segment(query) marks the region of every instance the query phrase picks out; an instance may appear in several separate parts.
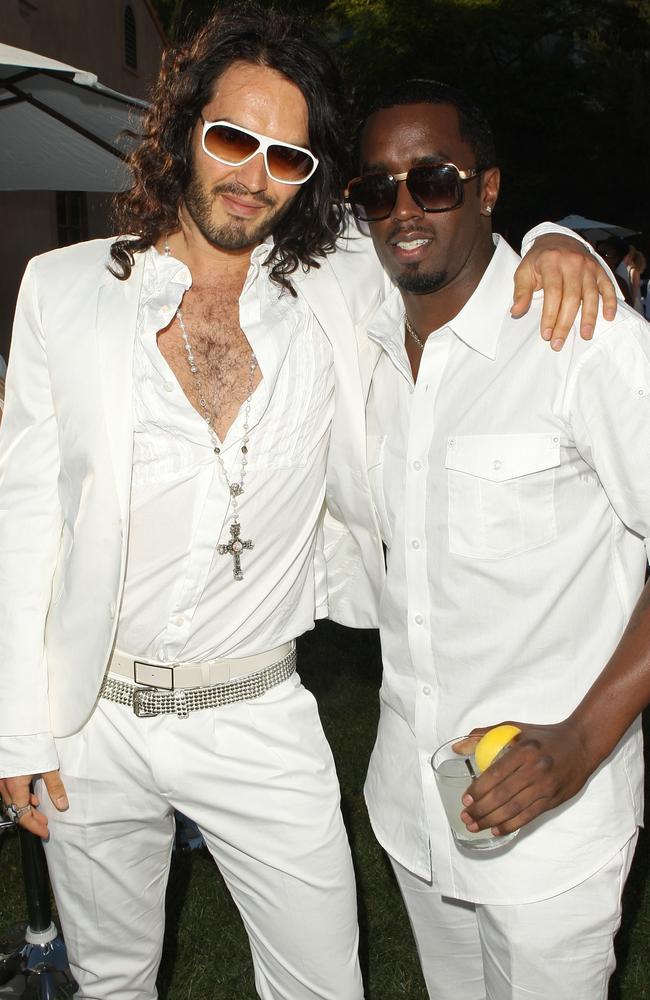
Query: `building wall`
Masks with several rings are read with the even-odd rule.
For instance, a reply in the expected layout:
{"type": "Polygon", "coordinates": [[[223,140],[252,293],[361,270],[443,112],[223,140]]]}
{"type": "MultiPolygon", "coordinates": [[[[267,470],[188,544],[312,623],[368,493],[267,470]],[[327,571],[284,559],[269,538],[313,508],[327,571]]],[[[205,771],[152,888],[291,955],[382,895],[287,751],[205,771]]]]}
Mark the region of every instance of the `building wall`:
{"type": "MultiPolygon", "coordinates": [[[[149,0],[128,0],[135,18],[137,43],[137,70],[125,64],[124,37],[124,18],[125,0],[0,0],[0,42],[29,50],[94,73],[104,85],[127,95],[144,98],[157,74],[166,40],[149,0]]],[[[0,353],[7,358],[16,297],[26,263],[33,256],[58,246],[56,192],[0,192],[0,224],[4,233],[0,245],[0,353]]],[[[110,235],[110,195],[85,194],[84,201],[86,226],[84,236],[93,238],[110,235]]]]}
{"type": "MultiPolygon", "coordinates": [[[[0,241],[0,355],[8,359],[16,297],[27,262],[34,256],[59,246],[57,227],[56,191],[22,191],[0,192],[0,220],[3,232],[9,236],[0,241]]],[[[111,195],[94,193],[85,195],[86,209],[86,238],[92,239],[110,235],[110,215],[111,195]]]]}
{"type": "Polygon", "coordinates": [[[1,0],[0,41],[50,57],[96,74],[103,84],[128,95],[145,98],[150,84],[157,74],[165,39],[152,7],[147,0],[1,0]],[[128,1],[136,21],[137,45],[137,70],[130,69],[125,62],[123,33],[124,11],[128,1]]]}

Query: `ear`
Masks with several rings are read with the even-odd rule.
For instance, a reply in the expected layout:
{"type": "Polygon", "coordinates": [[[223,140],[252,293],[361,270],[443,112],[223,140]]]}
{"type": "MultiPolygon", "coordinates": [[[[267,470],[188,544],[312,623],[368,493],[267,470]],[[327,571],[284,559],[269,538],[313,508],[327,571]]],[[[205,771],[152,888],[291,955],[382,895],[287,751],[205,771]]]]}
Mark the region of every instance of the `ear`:
{"type": "Polygon", "coordinates": [[[481,178],[481,187],[480,191],[481,203],[481,214],[487,216],[491,215],[498,198],[500,186],[500,170],[496,166],[483,171],[481,178]]]}

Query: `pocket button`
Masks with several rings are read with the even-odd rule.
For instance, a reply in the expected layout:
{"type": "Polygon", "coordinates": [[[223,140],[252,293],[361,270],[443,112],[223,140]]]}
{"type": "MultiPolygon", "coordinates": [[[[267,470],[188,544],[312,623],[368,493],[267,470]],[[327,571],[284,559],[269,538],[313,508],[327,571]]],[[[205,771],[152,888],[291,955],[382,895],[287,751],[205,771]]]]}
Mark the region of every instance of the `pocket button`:
{"type": "Polygon", "coordinates": [[[493,468],[496,472],[502,468],[503,463],[502,461],[497,459],[493,463],[493,468]]]}

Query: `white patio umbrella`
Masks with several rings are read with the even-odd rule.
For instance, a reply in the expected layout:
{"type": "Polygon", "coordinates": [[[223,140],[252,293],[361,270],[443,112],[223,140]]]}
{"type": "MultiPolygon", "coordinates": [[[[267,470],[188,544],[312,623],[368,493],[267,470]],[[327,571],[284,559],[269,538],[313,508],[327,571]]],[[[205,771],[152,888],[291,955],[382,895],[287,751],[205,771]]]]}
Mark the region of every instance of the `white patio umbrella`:
{"type": "Polygon", "coordinates": [[[0,43],[0,190],[38,190],[117,191],[129,186],[130,175],[123,158],[134,141],[119,137],[122,130],[130,128],[137,131],[139,116],[146,102],[120,94],[100,84],[95,75],[31,52],[0,43]]]}
{"type": "Polygon", "coordinates": [[[587,236],[590,240],[605,240],[612,236],[623,237],[634,235],[640,231],[592,219],[589,219],[579,215],[572,214],[558,220],[558,224],[587,236]]]}

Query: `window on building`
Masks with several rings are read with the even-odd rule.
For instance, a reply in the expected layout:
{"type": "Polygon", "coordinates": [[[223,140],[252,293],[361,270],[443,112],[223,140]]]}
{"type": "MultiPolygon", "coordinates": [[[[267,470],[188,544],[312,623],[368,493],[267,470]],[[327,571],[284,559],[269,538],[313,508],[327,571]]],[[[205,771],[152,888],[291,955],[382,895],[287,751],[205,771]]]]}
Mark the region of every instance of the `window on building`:
{"type": "Polygon", "coordinates": [[[82,192],[66,191],[56,193],[57,243],[61,247],[82,241],[88,238],[86,195],[82,192]]]}
{"type": "Polygon", "coordinates": [[[124,58],[126,66],[133,70],[137,70],[137,32],[135,15],[131,4],[127,3],[124,8],[124,58]]]}

